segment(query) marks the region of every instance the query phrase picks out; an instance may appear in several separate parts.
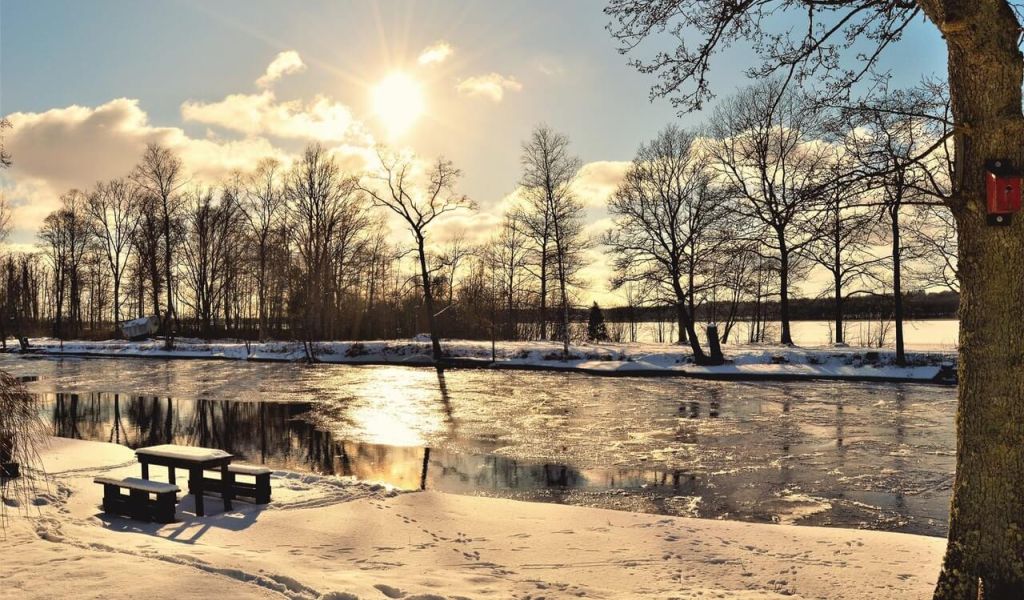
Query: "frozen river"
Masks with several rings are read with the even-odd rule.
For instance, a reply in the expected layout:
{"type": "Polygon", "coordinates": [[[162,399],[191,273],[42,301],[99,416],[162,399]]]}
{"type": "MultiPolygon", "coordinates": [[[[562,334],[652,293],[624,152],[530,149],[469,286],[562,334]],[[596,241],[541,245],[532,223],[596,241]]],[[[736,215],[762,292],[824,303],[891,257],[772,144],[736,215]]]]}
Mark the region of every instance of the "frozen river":
{"type": "Polygon", "coordinates": [[[55,435],[120,443],[134,447],[169,442],[224,448],[249,460],[283,468],[351,475],[413,489],[423,486],[445,491],[703,517],[855,527],[944,535],[955,457],[954,388],[924,385],[807,382],[793,383],[746,383],[669,379],[601,378],[579,374],[478,370],[437,371],[405,367],[304,365],[195,360],[1,358],[0,367],[15,374],[39,376],[29,387],[46,399],[46,416],[55,435]]]}

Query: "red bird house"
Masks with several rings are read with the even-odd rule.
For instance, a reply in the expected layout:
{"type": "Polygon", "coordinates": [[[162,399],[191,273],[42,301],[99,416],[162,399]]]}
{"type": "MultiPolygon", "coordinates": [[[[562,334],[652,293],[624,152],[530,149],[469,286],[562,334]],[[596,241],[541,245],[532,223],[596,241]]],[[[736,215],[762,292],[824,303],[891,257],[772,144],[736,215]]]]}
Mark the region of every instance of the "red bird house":
{"type": "Polygon", "coordinates": [[[988,223],[995,225],[1009,225],[1012,214],[1021,210],[1021,175],[1008,160],[994,160],[986,162],[986,186],[988,223]]]}

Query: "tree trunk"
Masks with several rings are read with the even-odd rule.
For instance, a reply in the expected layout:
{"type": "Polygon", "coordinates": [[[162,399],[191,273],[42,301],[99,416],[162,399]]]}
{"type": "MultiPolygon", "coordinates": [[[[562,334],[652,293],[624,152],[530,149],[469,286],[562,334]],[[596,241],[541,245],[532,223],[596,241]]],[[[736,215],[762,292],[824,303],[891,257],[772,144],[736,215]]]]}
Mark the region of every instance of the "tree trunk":
{"type": "Polygon", "coordinates": [[[779,271],[780,279],[780,307],[781,343],[785,345],[793,345],[791,334],[789,310],[789,298],[788,294],[789,272],[789,251],[785,243],[784,237],[781,233],[779,236],[780,250],[780,267],[779,271]]]}
{"type": "Polygon", "coordinates": [[[169,209],[168,205],[169,199],[165,197],[163,200],[164,209],[163,220],[163,232],[165,244],[164,249],[164,260],[167,307],[165,315],[165,348],[169,350],[174,348],[173,324],[171,320],[172,316],[177,320],[177,314],[174,308],[173,301],[172,268],[172,248],[171,229],[169,209]]]}
{"type": "Polygon", "coordinates": [[[421,270],[422,284],[425,308],[427,313],[429,331],[431,339],[433,361],[440,363],[443,357],[438,334],[432,294],[425,252],[424,238],[420,235],[417,235],[417,245],[421,270]]]}
{"type": "MultiPolygon", "coordinates": [[[[695,281],[695,265],[693,260],[688,260],[687,285],[687,297],[688,309],[691,320],[695,322],[696,318],[694,294],[695,281]]],[[[691,333],[684,329],[680,329],[680,343],[682,344],[693,337],[691,333]]],[[[695,332],[695,325],[693,329],[695,332]]]]}
{"type": "Polygon", "coordinates": [[[265,243],[261,243],[258,270],[259,275],[257,284],[258,288],[258,340],[261,342],[265,341],[267,333],[266,298],[266,248],[265,243]]]}
{"type": "Polygon", "coordinates": [[[845,344],[843,316],[843,298],[841,284],[842,286],[842,278],[840,274],[836,274],[834,284],[835,289],[834,300],[835,344],[845,344]]]}
{"type": "Polygon", "coordinates": [[[891,210],[892,243],[893,277],[894,312],[896,355],[896,363],[901,366],[906,364],[903,325],[904,317],[901,278],[901,244],[899,218],[899,202],[889,210],[891,210]]]}
{"type": "Polygon", "coordinates": [[[556,223],[556,252],[561,304],[561,319],[563,343],[563,357],[568,360],[569,354],[569,344],[570,340],[569,321],[569,309],[567,293],[567,277],[565,265],[565,251],[561,241],[562,237],[559,232],[557,222],[556,223]]]}
{"type": "MultiPolygon", "coordinates": [[[[514,275],[510,274],[508,284],[507,309],[506,334],[507,339],[514,340],[516,339],[516,329],[514,321],[514,275]]],[[[510,273],[514,273],[515,272],[510,269],[510,273]]]]}
{"type": "MultiPolygon", "coordinates": [[[[673,277],[672,281],[676,298],[675,306],[677,322],[679,330],[687,334],[685,338],[689,343],[696,365],[721,364],[721,357],[712,357],[711,361],[704,352],[701,346],[695,330],[692,315],[689,313],[687,299],[678,277],[673,277]]],[[[680,333],[680,345],[687,343],[680,333]]]]}
{"type": "Polygon", "coordinates": [[[548,258],[546,244],[542,249],[541,254],[540,277],[540,340],[547,340],[547,308],[546,304],[547,294],[547,266],[548,258]]]}
{"type": "Polygon", "coordinates": [[[141,317],[145,316],[145,311],[144,307],[145,297],[144,281],[140,268],[140,273],[138,282],[137,297],[137,317],[141,318],[141,317]]]}
{"type": "Polygon", "coordinates": [[[842,251],[842,223],[839,202],[837,201],[834,212],[833,260],[834,275],[835,339],[835,344],[845,344],[845,337],[843,329],[843,300],[842,289],[843,273],[842,266],[843,262],[842,251]]]}
{"type": "Polygon", "coordinates": [[[121,307],[120,298],[121,276],[115,272],[113,278],[114,310],[114,324],[116,330],[121,320],[121,307]]]}
{"type": "Polygon", "coordinates": [[[987,159],[1009,159],[1017,166],[1024,165],[1024,118],[1021,113],[1022,57],[1017,45],[1019,31],[1012,9],[1004,2],[960,2],[956,12],[940,12],[929,3],[922,3],[929,17],[941,28],[947,41],[952,112],[959,127],[954,138],[957,158],[954,182],[955,195],[949,203],[958,224],[960,283],[959,397],[957,420],[957,472],[953,487],[949,542],[934,598],[941,600],[1018,599],[1024,586],[1024,449],[1021,431],[1024,424],[1024,262],[1024,220],[1019,213],[1010,227],[986,225],[984,163],[987,159]]]}
{"type": "Polygon", "coordinates": [[[685,342],[680,334],[680,345],[688,341],[693,354],[695,363],[700,365],[708,363],[707,357],[703,351],[696,334],[692,319],[688,313],[685,302],[680,301],[676,302],[677,322],[680,332],[686,332],[687,336],[685,342]]]}

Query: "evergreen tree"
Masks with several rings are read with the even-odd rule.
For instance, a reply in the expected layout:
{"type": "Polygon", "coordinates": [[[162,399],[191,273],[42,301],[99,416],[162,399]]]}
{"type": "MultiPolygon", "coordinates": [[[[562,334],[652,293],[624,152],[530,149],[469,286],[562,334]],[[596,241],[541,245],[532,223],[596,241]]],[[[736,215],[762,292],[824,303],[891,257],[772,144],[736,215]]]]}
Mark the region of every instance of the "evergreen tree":
{"type": "Polygon", "coordinates": [[[600,341],[608,341],[608,336],[607,329],[602,311],[596,300],[590,310],[588,325],[588,340],[593,342],[600,341]]]}

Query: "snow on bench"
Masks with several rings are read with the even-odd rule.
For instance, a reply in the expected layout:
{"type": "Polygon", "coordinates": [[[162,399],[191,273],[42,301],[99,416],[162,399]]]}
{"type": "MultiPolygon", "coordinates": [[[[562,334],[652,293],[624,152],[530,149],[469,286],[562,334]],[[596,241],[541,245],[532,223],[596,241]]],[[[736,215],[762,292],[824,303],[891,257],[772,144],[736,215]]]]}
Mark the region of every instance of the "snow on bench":
{"type": "Polygon", "coordinates": [[[223,450],[215,449],[193,447],[168,444],[136,449],[136,454],[143,454],[151,456],[188,461],[193,461],[197,462],[220,459],[232,456],[223,450]]]}
{"type": "Polygon", "coordinates": [[[231,463],[228,468],[231,473],[253,476],[264,475],[268,475],[272,473],[271,469],[264,466],[241,463],[231,463]]]}
{"type": "Polygon", "coordinates": [[[178,493],[180,489],[177,485],[130,477],[123,479],[119,479],[108,477],[96,477],[93,483],[117,486],[124,489],[143,491],[155,494],[178,493]]]}

